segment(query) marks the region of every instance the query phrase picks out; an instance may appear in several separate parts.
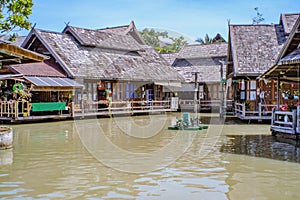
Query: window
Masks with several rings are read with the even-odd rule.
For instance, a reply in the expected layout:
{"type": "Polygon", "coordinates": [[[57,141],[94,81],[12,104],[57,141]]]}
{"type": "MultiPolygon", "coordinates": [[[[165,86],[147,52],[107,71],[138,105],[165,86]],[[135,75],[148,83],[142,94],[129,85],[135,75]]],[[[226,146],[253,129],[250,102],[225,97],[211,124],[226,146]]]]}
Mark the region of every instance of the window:
{"type": "Polygon", "coordinates": [[[131,83],[127,84],[126,85],[126,99],[135,98],[136,98],[136,85],[131,83]]]}
{"type": "Polygon", "coordinates": [[[252,101],[256,100],[256,92],[257,94],[256,87],[256,81],[254,80],[252,80],[248,82],[248,86],[249,90],[247,92],[247,99],[251,100],[252,101]]]}

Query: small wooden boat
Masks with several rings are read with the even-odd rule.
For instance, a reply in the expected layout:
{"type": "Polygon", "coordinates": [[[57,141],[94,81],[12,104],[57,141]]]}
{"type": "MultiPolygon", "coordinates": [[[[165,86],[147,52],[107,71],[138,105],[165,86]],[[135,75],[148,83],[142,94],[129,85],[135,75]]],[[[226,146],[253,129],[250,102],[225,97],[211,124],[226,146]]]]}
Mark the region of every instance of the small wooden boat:
{"type": "Polygon", "coordinates": [[[168,127],[168,130],[199,130],[206,129],[209,127],[207,126],[200,126],[199,123],[200,123],[198,118],[192,118],[190,117],[190,113],[183,113],[182,118],[181,120],[176,119],[176,124],[168,127]]]}
{"type": "Polygon", "coordinates": [[[0,126],[0,150],[12,148],[13,144],[13,132],[12,128],[11,128],[7,126],[0,126]]]}

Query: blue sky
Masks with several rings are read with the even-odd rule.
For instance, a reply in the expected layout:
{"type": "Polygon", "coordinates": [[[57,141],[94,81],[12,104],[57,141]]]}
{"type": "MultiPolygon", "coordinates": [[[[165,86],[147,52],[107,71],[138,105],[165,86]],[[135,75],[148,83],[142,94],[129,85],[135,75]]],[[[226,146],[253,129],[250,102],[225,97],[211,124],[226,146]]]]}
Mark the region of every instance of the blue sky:
{"type": "MultiPolygon", "coordinates": [[[[95,29],[129,24],[132,19],[134,21],[138,29],[149,28],[157,28],[180,33],[194,40],[200,37],[204,37],[206,33],[213,36],[219,33],[227,40],[227,20],[230,19],[230,24],[252,24],[252,19],[256,14],[254,8],[257,6],[265,19],[264,23],[278,23],[279,19],[281,13],[293,13],[300,12],[300,0],[83,0],[33,0],[34,3],[33,12],[29,19],[33,24],[36,23],[36,27],[41,29],[61,32],[65,26],[65,23],[70,22],[70,25],[95,29]]],[[[27,34],[23,30],[21,34],[27,34]]]]}

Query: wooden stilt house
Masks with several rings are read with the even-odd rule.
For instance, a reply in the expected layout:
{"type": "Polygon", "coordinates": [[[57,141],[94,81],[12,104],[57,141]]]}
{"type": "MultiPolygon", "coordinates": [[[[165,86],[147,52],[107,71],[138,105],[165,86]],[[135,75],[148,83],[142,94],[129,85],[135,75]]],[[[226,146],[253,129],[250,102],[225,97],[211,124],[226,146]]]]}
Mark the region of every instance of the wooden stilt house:
{"type": "Polygon", "coordinates": [[[172,67],[177,70],[179,74],[183,76],[185,80],[184,86],[180,88],[177,88],[179,99],[180,97],[180,105],[183,110],[189,108],[193,109],[193,103],[195,99],[195,88],[196,90],[196,100],[199,101],[200,110],[211,110],[212,107],[220,107],[220,102],[222,95],[222,81],[225,76],[225,69],[222,64],[226,60],[227,50],[227,43],[214,43],[216,44],[190,45],[186,46],[182,48],[178,55],[172,64],[172,67]]]}
{"type": "Polygon", "coordinates": [[[283,48],[282,48],[274,66],[260,76],[267,79],[272,79],[277,80],[280,87],[277,88],[278,97],[277,101],[277,105],[275,109],[273,109],[272,116],[271,126],[271,130],[274,135],[280,134],[285,136],[299,139],[300,129],[300,106],[299,102],[300,94],[300,31],[300,17],[299,17],[289,36],[289,37],[283,48]]]}
{"type": "Polygon", "coordinates": [[[27,49],[47,55],[64,71],[67,77],[72,79],[85,86],[82,88],[75,88],[74,95],[72,101],[74,105],[74,116],[81,116],[109,114],[113,111],[121,113],[143,112],[155,110],[167,111],[171,110],[170,101],[164,101],[163,87],[176,83],[180,83],[182,80],[181,76],[173,69],[166,62],[152,47],[145,45],[132,22],[130,25],[96,30],[87,29],[70,26],[66,26],[62,33],[32,29],[22,46],[27,49]]]}
{"type": "Polygon", "coordinates": [[[242,119],[250,120],[253,119],[258,120],[267,119],[271,119],[272,108],[277,104],[277,100],[278,94],[276,89],[278,85],[277,81],[271,80],[266,80],[258,77],[263,73],[272,67],[276,63],[276,59],[286,41],[291,29],[295,23],[299,14],[282,14],[280,18],[279,24],[265,25],[229,25],[229,29],[227,77],[230,81],[232,97],[234,99],[236,116],[242,119]]]}

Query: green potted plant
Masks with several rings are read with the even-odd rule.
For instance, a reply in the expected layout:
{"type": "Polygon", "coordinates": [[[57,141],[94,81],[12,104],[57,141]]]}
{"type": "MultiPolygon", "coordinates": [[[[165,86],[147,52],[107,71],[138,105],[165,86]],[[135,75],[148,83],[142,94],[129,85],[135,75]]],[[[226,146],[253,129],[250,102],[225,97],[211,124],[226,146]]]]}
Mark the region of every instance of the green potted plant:
{"type": "Polygon", "coordinates": [[[251,109],[250,108],[250,101],[246,101],[245,104],[246,111],[247,110],[251,109]]]}

